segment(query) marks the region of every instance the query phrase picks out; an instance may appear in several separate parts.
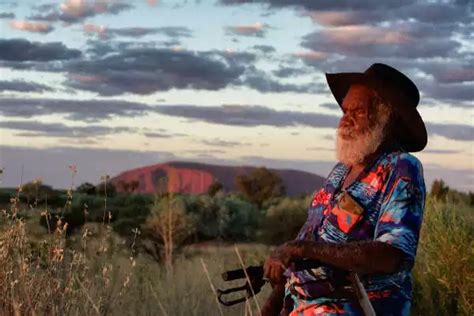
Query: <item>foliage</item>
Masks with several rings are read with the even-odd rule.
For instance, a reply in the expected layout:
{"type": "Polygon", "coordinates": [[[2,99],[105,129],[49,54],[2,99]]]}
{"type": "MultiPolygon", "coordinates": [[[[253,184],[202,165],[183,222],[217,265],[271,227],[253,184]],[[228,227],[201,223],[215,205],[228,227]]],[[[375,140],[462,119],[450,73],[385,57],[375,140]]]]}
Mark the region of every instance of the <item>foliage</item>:
{"type": "Polygon", "coordinates": [[[117,192],[116,188],[112,183],[106,181],[99,183],[96,187],[96,193],[101,196],[104,196],[111,197],[115,196],[117,192]]]}
{"type": "Polygon", "coordinates": [[[285,192],[285,189],[281,179],[277,173],[264,167],[254,169],[254,171],[247,175],[238,175],[235,180],[237,189],[250,201],[254,203],[261,208],[264,201],[274,197],[282,196],[285,192]]]}
{"type": "Polygon", "coordinates": [[[28,205],[32,204],[36,207],[38,204],[51,199],[57,194],[51,186],[43,184],[41,180],[37,179],[30,182],[26,183],[21,186],[21,199],[28,205]]]}
{"type": "Polygon", "coordinates": [[[474,311],[474,218],[473,209],[460,205],[441,203],[429,198],[426,205],[414,272],[414,314],[423,315],[472,315],[474,311]]]}
{"type": "Polygon", "coordinates": [[[96,186],[88,182],[85,182],[78,186],[76,190],[79,193],[81,193],[89,195],[95,195],[96,193],[96,186]]]}
{"type": "Polygon", "coordinates": [[[309,204],[310,196],[305,198],[295,199],[289,198],[287,197],[274,199],[268,209],[267,209],[265,218],[263,222],[260,234],[260,240],[265,243],[274,245],[281,244],[287,241],[292,240],[296,237],[301,227],[307,219],[307,207],[309,204]]]}
{"type": "Polygon", "coordinates": [[[183,243],[194,231],[194,223],[191,217],[186,212],[185,205],[181,198],[172,195],[165,197],[157,198],[154,203],[143,227],[143,230],[149,240],[152,247],[145,248],[156,258],[162,256],[168,269],[172,269],[173,258],[174,252],[181,247],[183,243]]]}
{"type": "Polygon", "coordinates": [[[207,194],[212,197],[219,191],[223,189],[223,185],[220,182],[216,181],[215,181],[208,187],[207,194]]]}
{"type": "Polygon", "coordinates": [[[196,234],[195,236],[198,241],[216,239],[238,241],[249,241],[254,240],[256,232],[260,224],[262,216],[262,212],[254,205],[246,200],[235,194],[225,194],[219,191],[213,198],[207,195],[191,196],[184,196],[183,199],[186,204],[187,213],[193,217],[196,225],[196,234]]]}
{"type": "Polygon", "coordinates": [[[437,179],[432,182],[431,190],[430,193],[433,197],[442,201],[446,201],[446,197],[450,189],[445,183],[442,179],[437,179]]]}

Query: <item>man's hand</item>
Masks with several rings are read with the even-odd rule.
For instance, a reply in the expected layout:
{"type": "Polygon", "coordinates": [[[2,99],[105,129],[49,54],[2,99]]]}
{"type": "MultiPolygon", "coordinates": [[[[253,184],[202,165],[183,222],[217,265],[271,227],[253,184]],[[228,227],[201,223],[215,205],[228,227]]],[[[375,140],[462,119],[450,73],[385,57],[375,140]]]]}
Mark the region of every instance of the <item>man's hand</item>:
{"type": "Polygon", "coordinates": [[[272,281],[273,284],[279,284],[284,282],[285,280],[283,273],[285,271],[292,261],[301,258],[301,252],[302,246],[303,241],[298,241],[290,241],[281,245],[274,250],[267,259],[264,265],[264,276],[272,281]]]}
{"type": "Polygon", "coordinates": [[[264,277],[268,279],[269,279],[273,286],[274,285],[282,284],[285,282],[285,278],[282,273],[286,270],[287,266],[286,266],[282,263],[278,257],[276,252],[274,250],[266,260],[264,264],[264,277]]]}

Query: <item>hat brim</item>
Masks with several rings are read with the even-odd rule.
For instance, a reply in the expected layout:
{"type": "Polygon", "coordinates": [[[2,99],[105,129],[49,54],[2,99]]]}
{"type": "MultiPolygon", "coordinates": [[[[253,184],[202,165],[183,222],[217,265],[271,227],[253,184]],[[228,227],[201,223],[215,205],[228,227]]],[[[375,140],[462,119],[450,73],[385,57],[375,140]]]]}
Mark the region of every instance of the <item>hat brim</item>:
{"type": "MultiPolygon", "coordinates": [[[[422,150],[427,144],[427,133],[425,125],[416,107],[405,106],[402,104],[392,104],[397,110],[402,121],[400,130],[398,128],[400,141],[404,149],[410,152],[417,152],[422,150]]],[[[330,74],[326,73],[326,78],[329,88],[342,110],[342,102],[352,84],[359,84],[376,88],[376,84],[373,78],[364,73],[338,73],[330,74]]]]}

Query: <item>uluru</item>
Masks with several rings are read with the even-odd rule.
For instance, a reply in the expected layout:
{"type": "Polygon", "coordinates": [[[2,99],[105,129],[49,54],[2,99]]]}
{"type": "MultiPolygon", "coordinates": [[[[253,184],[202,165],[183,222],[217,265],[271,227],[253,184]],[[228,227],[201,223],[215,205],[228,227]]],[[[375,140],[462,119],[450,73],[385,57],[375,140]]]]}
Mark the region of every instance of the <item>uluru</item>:
{"type": "MultiPolygon", "coordinates": [[[[173,162],[162,163],[141,167],[125,171],[114,177],[110,181],[116,188],[118,192],[126,191],[124,184],[134,182],[138,184],[134,192],[139,193],[153,193],[163,190],[171,192],[194,194],[199,194],[207,192],[209,186],[215,182],[221,183],[225,191],[236,191],[235,179],[238,175],[249,174],[258,167],[254,166],[230,166],[216,165],[192,162],[172,161],[173,162]],[[165,179],[167,177],[166,188],[159,188],[160,179],[165,179]]],[[[293,196],[312,193],[323,185],[324,178],[318,175],[304,171],[287,169],[277,169],[267,168],[277,173],[281,178],[286,190],[287,196],[293,196]]]]}

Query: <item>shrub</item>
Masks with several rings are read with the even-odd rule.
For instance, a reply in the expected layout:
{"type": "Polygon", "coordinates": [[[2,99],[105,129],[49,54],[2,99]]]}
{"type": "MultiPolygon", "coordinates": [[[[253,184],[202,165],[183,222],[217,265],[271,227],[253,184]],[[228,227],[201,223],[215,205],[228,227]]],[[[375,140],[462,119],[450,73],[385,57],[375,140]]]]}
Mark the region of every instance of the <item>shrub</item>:
{"type": "Polygon", "coordinates": [[[463,208],[458,205],[441,203],[429,198],[426,205],[414,272],[414,303],[413,312],[417,315],[472,315],[474,311],[474,220],[472,208],[463,208]]]}
{"type": "Polygon", "coordinates": [[[300,198],[298,199],[285,197],[285,198],[272,199],[268,204],[270,205],[267,210],[259,236],[259,238],[262,242],[273,245],[280,244],[295,238],[299,230],[306,220],[307,216],[307,211],[310,197],[300,198]]]}

